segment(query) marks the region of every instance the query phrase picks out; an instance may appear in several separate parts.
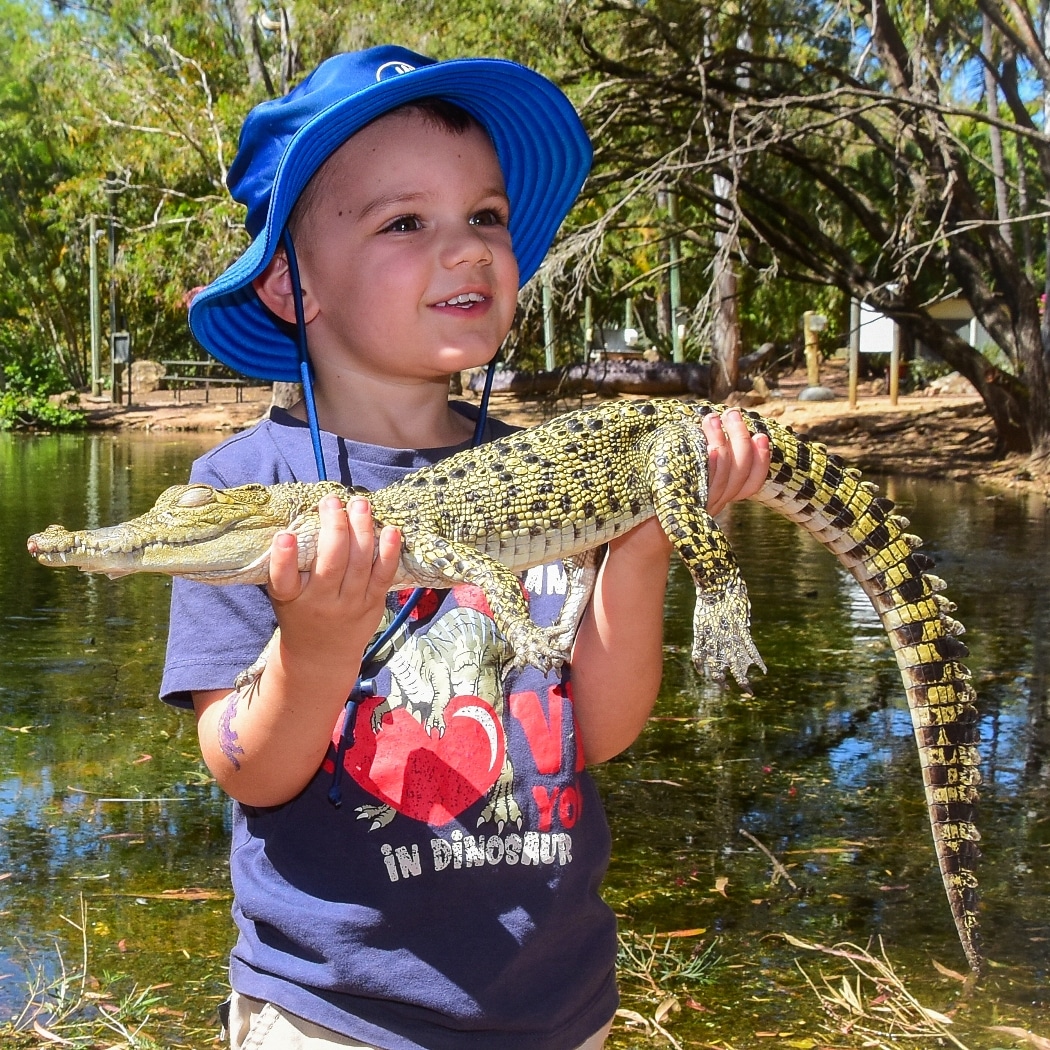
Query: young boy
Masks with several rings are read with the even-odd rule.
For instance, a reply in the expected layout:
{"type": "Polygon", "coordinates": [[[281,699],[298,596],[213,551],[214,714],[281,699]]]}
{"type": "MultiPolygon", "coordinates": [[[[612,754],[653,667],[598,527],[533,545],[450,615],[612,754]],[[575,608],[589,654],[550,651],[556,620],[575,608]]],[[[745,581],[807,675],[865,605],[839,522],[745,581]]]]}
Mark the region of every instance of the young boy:
{"type": "MultiPolygon", "coordinates": [[[[480,592],[469,585],[423,595],[407,622],[363,669],[366,648],[407,597],[389,593],[401,537],[385,528],[376,553],[368,501],[323,501],[317,557],[311,573],[297,571],[295,536],[281,533],[272,544],[268,589],[175,582],[163,698],[195,709],[204,761],[235,803],[231,868],[238,939],[231,958],[232,1047],[374,1047],[386,1050],[597,1050],[615,1012],[615,921],[597,893],[608,860],[609,832],[585,764],[605,761],[631,744],[646,721],[660,681],[663,599],[670,547],[653,521],[611,543],[564,672],[514,669],[480,592]],[[261,651],[276,624],[282,636],[254,687],[237,691],[233,680],[261,651]],[[344,733],[343,708],[356,684],[360,707],[344,733]]],[[[518,287],[536,270],[590,167],[590,144],[569,101],[543,77],[510,62],[476,59],[439,62],[391,46],[331,58],[289,95],[257,107],[247,119],[228,182],[246,208],[251,245],[191,306],[191,326],[208,351],[246,374],[296,380],[308,347],[307,401],[227,441],[195,463],[192,478],[219,486],[317,479],[319,456],[327,476],[371,490],[470,445],[476,424],[471,407],[447,400],[450,374],[490,363],[512,324],[518,287]]],[[[768,469],[768,451],[733,412],[703,425],[712,449],[711,510],[756,492],[768,469]]],[[[526,574],[531,614],[541,624],[555,621],[565,592],[565,571],[556,564],[526,574]]],[[[487,440],[510,429],[489,421],[475,439],[487,440]]]]}

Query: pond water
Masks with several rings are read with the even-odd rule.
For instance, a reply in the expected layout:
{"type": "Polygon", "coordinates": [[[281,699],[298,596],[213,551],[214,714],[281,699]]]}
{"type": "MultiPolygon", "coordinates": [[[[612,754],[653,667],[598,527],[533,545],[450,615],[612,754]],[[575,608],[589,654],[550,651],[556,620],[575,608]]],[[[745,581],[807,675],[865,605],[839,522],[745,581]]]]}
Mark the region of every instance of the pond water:
{"type": "MultiPolygon", "coordinates": [[[[935,866],[909,718],[890,646],[864,595],[836,561],[792,524],[754,504],[734,508],[725,525],[751,589],[755,638],[770,672],[753,680],[754,696],[698,679],[688,660],[693,592],[684,571],[674,571],[668,602],[664,687],[653,721],[633,748],[597,771],[614,835],[614,857],[605,892],[633,939],[634,958],[623,957],[624,1008],[660,1025],[621,1018],[609,1046],[860,1046],[857,1035],[829,1037],[820,999],[806,981],[854,973],[841,959],[804,950],[784,936],[828,947],[842,941],[880,949],[924,1006],[954,1012],[954,1035],[969,1048],[1018,1045],[996,1026],[1031,1029],[1049,1038],[1050,888],[1050,603],[1047,508],[1040,498],[997,494],[971,486],[890,478],[881,483],[925,541],[965,624],[982,719],[983,927],[989,974],[970,992],[950,972],[966,969],[935,866]],[[704,953],[719,960],[702,979],[697,972],[704,953]]],[[[19,1013],[30,982],[80,967],[86,944],[91,980],[158,989],[151,1028],[167,1046],[212,1046],[215,1007],[225,993],[225,959],[232,939],[226,866],[229,807],[200,762],[192,718],[158,702],[170,581],[146,576],[118,580],[38,567],[25,552],[25,538],[53,521],[76,527],[114,523],[141,512],[216,436],[89,435],[0,438],[0,1019],[19,1013]]]]}

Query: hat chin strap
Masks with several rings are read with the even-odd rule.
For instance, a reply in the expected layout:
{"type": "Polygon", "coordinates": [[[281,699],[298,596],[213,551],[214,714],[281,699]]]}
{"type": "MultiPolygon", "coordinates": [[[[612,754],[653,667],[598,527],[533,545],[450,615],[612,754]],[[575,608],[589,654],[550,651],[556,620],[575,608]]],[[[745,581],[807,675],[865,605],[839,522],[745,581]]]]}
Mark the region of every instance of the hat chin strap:
{"type": "MultiPolygon", "coordinates": [[[[364,654],[359,675],[345,705],[328,798],[336,809],[342,805],[342,776],[346,751],[353,744],[356,713],[361,702],[375,695],[376,684],[373,677],[382,665],[377,656],[405,623],[426,591],[417,586],[387,627],[364,654]]],[[[295,318],[295,339],[307,418],[319,482],[327,480],[314,393],[313,372],[308,353],[305,314],[298,265],[290,231],[286,226],[280,238],[287,258],[292,289],[295,318]]],[[[471,445],[477,446],[483,443],[487,422],[489,402],[496,366],[496,355],[489,364],[471,445]]]]}
{"type": "Polygon", "coordinates": [[[295,318],[295,335],[300,377],[303,389],[305,406],[319,482],[328,480],[323,457],[313,384],[313,373],[308,354],[305,316],[298,265],[290,231],[286,226],[282,233],[281,240],[287,259],[292,289],[295,318]]]}

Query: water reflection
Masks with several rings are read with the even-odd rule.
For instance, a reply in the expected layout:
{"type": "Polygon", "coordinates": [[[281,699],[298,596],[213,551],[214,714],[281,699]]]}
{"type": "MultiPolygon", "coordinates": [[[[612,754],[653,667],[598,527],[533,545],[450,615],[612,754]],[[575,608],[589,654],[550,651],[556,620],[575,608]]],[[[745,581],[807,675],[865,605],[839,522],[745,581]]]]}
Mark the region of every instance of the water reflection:
{"type": "MultiPolygon", "coordinates": [[[[62,918],[78,915],[80,894],[86,897],[99,967],[133,950],[142,955],[143,972],[164,973],[177,948],[165,923],[149,930],[157,916],[130,916],[121,930],[113,915],[127,906],[124,894],[209,882],[221,887],[225,868],[226,807],[199,764],[192,721],[163,708],[155,699],[167,622],[168,581],[157,577],[111,581],[86,574],[42,571],[25,554],[25,537],[52,522],[94,526],[124,518],[147,507],[159,489],[185,477],[189,460],[213,440],[92,435],[0,438],[0,828],[1,1004],[14,1007],[20,999],[25,958],[56,966],[55,941],[76,960],[76,934],[62,918]],[[172,801],[106,803],[104,799],[135,797],[172,801]]],[[[219,915],[205,924],[218,939],[226,936],[219,915]]]]}
{"type": "MultiPolygon", "coordinates": [[[[964,966],[935,866],[913,737],[898,671],[882,629],[857,583],[797,527],[757,506],[736,507],[727,527],[752,592],[755,636],[770,673],[754,675],[752,697],[697,678],[689,661],[693,592],[685,572],[674,572],[668,599],[666,679],[655,718],[635,747],[597,772],[616,840],[607,896],[627,924],[642,932],[706,928],[733,965],[715,990],[711,1016],[679,1019],[675,1031],[682,1043],[716,1020],[719,1037],[748,1046],[747,1035],[805,1011],[789,946],[768,935],[783,932],[826,942],[879,936],[939,1003],[953,993],[928,966],[930,957],[955,968],[964,966]],[[799,889],[771,879],[772,867],[753,839],[777,855],[799,889]]],[[[172,980],[185,992],[174,1005],[204,1019],[222,990],[224,960],[231,934],[226,893],[227,806],[200,763],[192,719],[156,702],[167,617],[168,580],[146,577],[119,580],[41,569],[24,552],[25,537],[52,522],[95,526],[141,513],[161,488],[184,478],[190,461],[213,437],[94,436],[0,437],[0,975],[0,1007],[18,1008],[23,958],[51,956],[54,941],[75,954],[78,935],[63,921],[87,902],[93,967],[133,974],[142,985],[172,980]]],[[[925,540],[968,632],[983,722],[984,926],[989,956],[996,962],[979,1009],[1034,1028],[1045,1006],[1050,934],[1045,905],[1050,867],[1050,716],[1047,685],[1050,590],[1047,586],[1047,515],[1043,501],[956,485],[888,479],[884,487],[925,540]]]]}

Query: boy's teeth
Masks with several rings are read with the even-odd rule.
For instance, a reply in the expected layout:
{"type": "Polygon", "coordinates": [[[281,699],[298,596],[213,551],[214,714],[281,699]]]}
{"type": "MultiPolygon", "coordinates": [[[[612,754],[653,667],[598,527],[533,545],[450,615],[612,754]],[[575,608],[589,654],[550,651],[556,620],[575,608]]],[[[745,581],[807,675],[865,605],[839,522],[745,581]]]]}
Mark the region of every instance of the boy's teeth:
{"type": "Polygon", "coordinates": [[[485,301],[485,297],[477,293],[464,293],[447,300],[443,301],[437,304],[439,306],[461,306],[476,302],[481,302],[485,301]]]}

